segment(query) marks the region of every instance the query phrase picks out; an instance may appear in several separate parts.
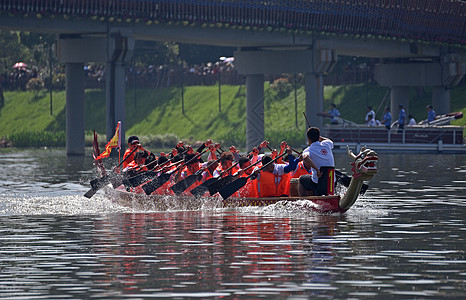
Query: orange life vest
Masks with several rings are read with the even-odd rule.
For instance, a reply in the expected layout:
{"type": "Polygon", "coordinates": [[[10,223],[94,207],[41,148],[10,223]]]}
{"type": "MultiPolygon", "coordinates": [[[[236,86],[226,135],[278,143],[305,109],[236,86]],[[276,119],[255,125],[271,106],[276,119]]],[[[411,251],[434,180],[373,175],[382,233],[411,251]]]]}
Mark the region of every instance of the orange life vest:
{"type": "Polygon", "coordinates": [[[149,153],[150,155],[150,151],[148,151],[141,147],[139,150],[137,150],[132,153],[130,152],[132,152],[134,148],[133,149],[129,148],[124,152],[123,159],[124,160],[122,164],[122,168],[125,169],[128,165],[129,164],[134,161],[134,156],[136,152],[141,151],[145,151],[149,153]],[[125,158],[129,155],[129,156],[126,160],[125,158]]]}
{"type": "Polygon", "coordinates": [[[308,171],[304,166],[304,162],[302,161],[301,160],[298,164],[296,169],[292,175],[291,178],[298,178],[302,175],[311,174],[312,172],[313,171],[308,171]]]}
{"type": "MultiPolygon", "coordinates": [[[[250,179],[249,179],[245,185],[240,189],[239,189],[237,193],[238,197],[252,198],[256,198],[258,197],[257,186],[256,180],[250,179]]],[[[245,173],[243,173],[241,177],[246,177],[249,176],[245,173]]]]}
{"type": "Polygon", "coordinates": [[[262,171],[259,180],[257,180],[257,189],[258,197],[278,197],[286,195],[289,195],[290,187],[290,179],[291,177],[289,173],[286,173],[282,175],[277,175],[270,172],[266,172],[262,171]]]}
{"type": "Polygon", "coordinates": [[[275,197],[277,194],[277,187],[275,183],[275,176],[272,172],[261,171],[260,176],[260,177],[257,181],[257,185],[258,197],[275,197]]]}

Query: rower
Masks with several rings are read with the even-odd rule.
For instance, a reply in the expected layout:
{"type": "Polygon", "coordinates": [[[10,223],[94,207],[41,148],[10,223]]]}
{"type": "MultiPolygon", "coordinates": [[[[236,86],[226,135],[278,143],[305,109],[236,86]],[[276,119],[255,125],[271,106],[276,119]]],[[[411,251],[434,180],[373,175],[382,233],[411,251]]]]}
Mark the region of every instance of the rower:
{"type": "MultiPolygon", "coordinates": [[[[235,193],[238,197],[252,198],[256,198],[258,197],[257,190],[257,184],[256,180],[250,179],[252,180],[248,180],[246,184],[240,189],[235,193]]],[[[252,174],[253,170],[253,167],[249,167],[251,166],[251,160],[246,156],[241,156],[239,159],[239,164],[240,168],[236,174],[233,176],[246,177],[247,177],[252,174]]]]}
{"type": "Polygon", "coordinates": [[[322,195],[333,195],[334,191],[334,171],[335,167],[333,153],[332,154],[333,145],[333,141],[327,138],[320,136],[320,130],[316,127],[309,127],[306,133],[309,145],[303,152],[303,161],[306,169],[312,168],[312,174],[308,174],[302,175],[299,179],[298,190],[299,196],[322,195]]]}
{"type": "Polygon", "coordinates": [[[132,152],[136,147],[140,150],[145,151],[150,154],[150,151],[145,150],[141,145],[137,136],[133,135],[128,138],[128,147],[129,147],[125,152],[123,156],[123,162],[122,166],[124,170],[133,160],[134,162],[134,152],[132,152]],[[128,157],[128,158],[125,157],[129,156],[128,157]]]}
{"type": "Polygon", "coordinates": [[[215,171],[213,175],[213,177],[218,177],[222,175],[222,176],[233,175],[231,174],[237,170],[231,170],[228,172],[221,172],[226,170],[232,166],[234,157],[233,156],[230,151],[226,151],[221,154],[220,159],[220,164],[215,171]]]}
{"type": "Polygon", "coordinates": [[[273,160],[270,155],[266,155],[262,157],[262,164],[263,166],[267,165],[262,171],[257,173],[258,177],[257,182],[257,190],[259,198],[262,197],[273,197],[288,196],[289,192],[289,179],[290,175],[289,173],[295,169],[298,161],[293,158],[292,153],[290,148],[287,148],[286,152],[287,150],[289,164],[283,164],[275,163],[267,164],[273,160]]]}

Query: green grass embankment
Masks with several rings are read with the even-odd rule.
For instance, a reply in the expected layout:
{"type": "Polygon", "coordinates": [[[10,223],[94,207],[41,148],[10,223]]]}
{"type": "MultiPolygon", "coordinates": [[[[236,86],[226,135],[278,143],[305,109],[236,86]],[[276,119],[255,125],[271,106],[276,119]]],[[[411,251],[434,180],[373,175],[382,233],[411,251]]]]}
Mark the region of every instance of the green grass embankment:
{"type": "MultiPolygon", "coordinates": [[[[155,135],[173,134],[183,139],[198,140],[212,139],[216,141],[222,141],[226,145],[245,145],[246,108],[245,86],[233,86],[223,85],[221,91],[221,108],[219,112],[218,86],[187,86],[184,91],[184,115],[182,110],[181,92],[179,87],[134,90],[128,87],[126,99],[126,123],[127,135],[134,134],[147,137],[155,135]]],[[[50,95],[44,91],[36,99],[32,92],[5,92],[5,105],[0,111],[0,137],[10,137],[16,134],[27,139],[25,132],[53,133],[62,134],[65,130],[65,91],[53,92],[53,115],[50,115],[50,95]]],[[[281,93],[273,90],[267,82],[265,88],[265,136],[274,146],[284,139],[290,142],[302,141],[305,122],[302,113],[305,108],[305,94],[303,86],[297,89],[297,108],[295,108],[295,96],[293,88],[281,93]]],[[[372,105],[376,111],[381,106],[376,118],[382,118],[383,107],[387,102],[381,103],[389,89],[373,85],[348,85],[346,86],[326,86],[324,90],[324,110],[327,111],[332,101],[336,104],[344,118],[357,123],[362,123],[366,113],[366,105],[372,105]]],[[[105,90],[86,90],[85,119],[85,128],[88,133],[95,129],[102,137],[105,132],[105,90]]],[[[421,94],[412,89],[408,113],[413,113],[417,122],[426,118],[426,105],[431,103],[431,92],[428,88],[421,94]]],[[[466,113],[466,85],[451,90],[451,110],[466,113]]],[[[466,126],[466,118],[452,122],[453,125],[466,126]]]]}

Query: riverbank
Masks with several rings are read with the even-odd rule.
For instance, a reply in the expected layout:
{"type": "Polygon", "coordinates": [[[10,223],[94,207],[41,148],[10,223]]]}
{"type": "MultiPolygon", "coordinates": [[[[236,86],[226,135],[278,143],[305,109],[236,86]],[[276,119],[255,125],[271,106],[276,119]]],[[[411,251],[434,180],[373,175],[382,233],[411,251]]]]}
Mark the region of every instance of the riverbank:
{"type": "MultiPolygon", "coordinates": [[[[185,86],[182,95],[180,87],[172,87],[152,89],[127,89],[126,98],[126,134],[136,134],[156,143],[166,143],[179,139],[194,141],[210,138],[227,145],[232,144],[243,146],[245,142],[246,110],[246,93],[245,86],[222,85],[220,91],[218,86],[185,86]]],[[[43,91],[36,96],[31,92],[5,92],[5,105],[0,110],[0,137],[14,145],[18,141],[11,138],[19,134],[23,140],[22,146],[27,145],[27,139],[31,140],[30,146],[38,145],[32,136],[39,136],[37,132],[54,134],[60,137],[65,131],[66,126],[65,111],[65,91],[57,91],[52,94],[52,101],[47,91],[43,91]]],[[[295,145],[303,143],[303,132],[306,125],[301,113],[305,108],[305,88],[299,85],[296,90],[289,84],[270,84],[266,82],[265,87],[265,138],[275,145],[284,139],[295,145]]],[[[371,104],[377,112],[377,119],[382,118],[383,107],[388,103],[388,89],[371,84],[340,86],[325,86],[324,91],[324,111],[328,110],[332,102],[336,104],[344,119],[361,124],[366,113],[366,106],[371,104]]],[[[91,143],[92,130],[96,130],[105,141],[105,91],[101,89],[90,89],[85,92],[85,114],[86,144],[91,143]]],[[[412,113],[418,122],[427,116],[425,106],[431,103],[431,89],[419,90],[412,89],[408,113],[412,113]]],[[[466,85],[451,90],[451,110],[466,113],[466,85]]],[[[453,121],[453,125],[466,126],[466,118],[453,121]]],[[[60,139],[56,139],[58,143],[65,143],[60,139]]]]}

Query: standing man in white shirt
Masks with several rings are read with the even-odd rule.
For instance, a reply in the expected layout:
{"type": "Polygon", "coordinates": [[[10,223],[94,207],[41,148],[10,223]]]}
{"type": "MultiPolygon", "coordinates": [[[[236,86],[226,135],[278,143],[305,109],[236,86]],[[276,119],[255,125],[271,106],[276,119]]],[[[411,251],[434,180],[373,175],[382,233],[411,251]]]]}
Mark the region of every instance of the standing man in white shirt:
{"type": "Polygon", "coordinates": [[[320,129],[315,127],[310,127],[306,133],[309,146],[303,151],[302,155],[304,164],[307,169],[312,168],[312,174],[302,175],[299,179],[298,192],[300,196],[306,196],[311,195],[313,191],[317,190],[319,178],[322,174],[320,170],[321,167],[333,167],[335,166],[332,148],[333,150],[333,141],[327,138],[320,136],[320,129]]]}

